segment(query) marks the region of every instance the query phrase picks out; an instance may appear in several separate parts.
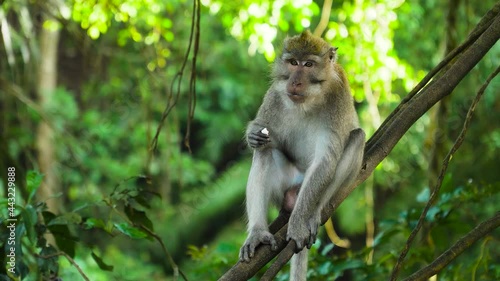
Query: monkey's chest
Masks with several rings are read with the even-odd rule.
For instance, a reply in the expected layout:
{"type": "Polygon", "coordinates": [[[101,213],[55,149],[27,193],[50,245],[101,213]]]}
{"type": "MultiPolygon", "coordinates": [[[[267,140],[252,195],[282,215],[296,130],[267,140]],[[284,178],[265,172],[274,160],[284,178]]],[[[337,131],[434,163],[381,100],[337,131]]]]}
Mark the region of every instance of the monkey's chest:
{"type": "Polygon", "coordinates": [[[318,137],[320,134],[313,128],[303,128],[301,129],[299,128],[295,130],[290,130],[285,134],[281,138],[279,149],[281,150],[291,163],[293,163],[299,170],[304,171],[310,166],[317,152],[318,143],[319,139],[318,137]]]}

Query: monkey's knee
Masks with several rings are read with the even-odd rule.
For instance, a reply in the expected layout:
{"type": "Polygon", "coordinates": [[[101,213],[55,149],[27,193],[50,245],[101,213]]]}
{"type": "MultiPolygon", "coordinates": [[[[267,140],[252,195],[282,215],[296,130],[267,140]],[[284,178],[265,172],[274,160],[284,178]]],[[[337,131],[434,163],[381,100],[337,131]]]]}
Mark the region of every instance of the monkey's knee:
{"type": "Polygon", "coordinates": [[[354,141],[357,143],[360,142],[358,143],[364,144],[365,140],[365,133],[362,128],[358,128],[351,131],[349,137],[349,142],[354,141]]]}

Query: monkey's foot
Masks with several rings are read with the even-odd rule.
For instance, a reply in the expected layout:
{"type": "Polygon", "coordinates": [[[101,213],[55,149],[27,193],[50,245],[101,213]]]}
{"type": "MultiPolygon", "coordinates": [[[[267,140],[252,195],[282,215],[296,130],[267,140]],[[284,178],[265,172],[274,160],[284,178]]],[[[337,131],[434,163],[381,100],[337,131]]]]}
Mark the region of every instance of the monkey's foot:
{"type": "Polygon", "coordinates": [[[296,244],[295,252],[297,253],[301,251],[306,246],[310,249],[316,240],[317,232],[320,222],[319,218],[315,217],[309,219],[305,219],[299,216],[294,216],[292,212],[292,215],[289,221],[287,235],[287,241],[294,240],[296,244]]]}
{"type": "Polygon", "coordinates": [[[274,251],[278,249],[276,241],[273,235],[267,230],[260,229],[258,230],[251,230],[248,237],[240,250],[240,256],[239,254],[240,261],[248,262],[254,255],[256,247],[260,244],[264,244],[271,245],[271,249],[274,251]]]}

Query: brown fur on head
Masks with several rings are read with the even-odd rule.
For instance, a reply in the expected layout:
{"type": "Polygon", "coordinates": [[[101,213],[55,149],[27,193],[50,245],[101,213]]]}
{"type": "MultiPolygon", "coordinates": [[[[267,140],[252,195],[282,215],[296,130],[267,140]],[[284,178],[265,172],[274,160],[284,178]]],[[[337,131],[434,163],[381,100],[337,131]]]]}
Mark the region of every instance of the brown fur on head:
{"type": "Polygon", "coordinates": [[[330,59],[334,59],[336,54],[336,48],[332,48],[329,43],[328,43],[321,38],[313,35],[309,30],[307,30],[298,35],[288,38],[284,41],[283,48],[283,53],[288,53],[292,54],[297,57],[302,57],[308,55],[316,55],[321,56],[325,55],[330,50],[330,59]]]}

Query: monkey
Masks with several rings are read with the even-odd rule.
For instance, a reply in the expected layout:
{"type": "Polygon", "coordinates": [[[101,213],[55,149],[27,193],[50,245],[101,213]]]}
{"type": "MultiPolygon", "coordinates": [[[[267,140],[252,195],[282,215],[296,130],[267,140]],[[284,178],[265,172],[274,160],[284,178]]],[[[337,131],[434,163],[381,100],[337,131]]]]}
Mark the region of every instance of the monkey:
{"type": "Polygon", "coordinates": [[[349,85],[344,71],[337,61],[337,49],[321,38],[313,35],[307,30],[299,35],[288,37],[283,42],[282,54],[274,61],[271,73],[271,83],[254,120],[249,123],[246,130],[246,142],[253,151],[252,163],[249,174],[246,189],[246,207],[248,222],[248,236],[240,250],[239,259],[243,262],[248,262],[254,255],[256,247],[262,244],[269,244],[272,250],[277,250],[277,244],[273,235],[269,231],[267,218],[268,210],[271,204],[290,212],[286,241],[294,240],[296,247],[291,262],[290,280],[297,281],[306,280],[308,251],[316,240],[317,230],[321,222],[321,211],[340,188],[352,185],[361,168],[365,142],[365,133],[360,127],[349,85]]]}

